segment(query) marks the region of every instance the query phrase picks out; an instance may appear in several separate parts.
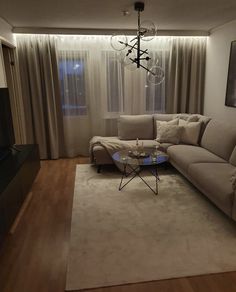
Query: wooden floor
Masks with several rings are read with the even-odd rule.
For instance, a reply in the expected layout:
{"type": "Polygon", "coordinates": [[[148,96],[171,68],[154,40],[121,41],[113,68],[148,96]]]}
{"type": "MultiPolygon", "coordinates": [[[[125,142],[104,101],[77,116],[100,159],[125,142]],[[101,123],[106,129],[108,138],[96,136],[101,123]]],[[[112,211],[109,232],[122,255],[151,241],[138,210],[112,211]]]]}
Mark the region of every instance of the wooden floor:
{"type": "MultiPolygon", "coordinates": [[[[86,158],[79,158],[77,159],[67,159],[52,161],[43,161],[41,169],[32,189],[32,198],[13,234],[7,237],[0,249],[0,292],[63,292],[65,286],[67,259],[69,244],[71,215],[73,194],[73,189],[76,164],[89,162],[86,158]]],[[[193,277],[136,284],[91,290],[86,291],[105,292],[142,292],[146,291],[155,292],[220,292],[236,292],[236,272],[228,273],[193,277]]]]}

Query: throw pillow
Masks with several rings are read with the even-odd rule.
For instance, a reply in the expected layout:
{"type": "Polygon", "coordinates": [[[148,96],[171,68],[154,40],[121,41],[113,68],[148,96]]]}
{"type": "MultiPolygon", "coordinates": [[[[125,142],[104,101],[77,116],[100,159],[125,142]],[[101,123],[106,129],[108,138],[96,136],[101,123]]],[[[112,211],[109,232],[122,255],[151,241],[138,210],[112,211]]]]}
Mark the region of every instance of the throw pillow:
{"type": "Polygon", "coordinates": [[[196,115],[191,115],[187,118],[187,122],[195,122],[199,121],[199,117],[196,115]]]}
{"type": "Polygon", "coordinates": [[[154,134],[155,135],[153,136],[157,138],[158,132],[158,128],[159,130],[160,125],[166,125],[164,124],[172,125],[176,125],[176,127],[179,123],[179,118],[174,119],[169,121],[166,121],[156,120],[156,125],[154,134]]]}
{"type": "Polygon", "coordinates": [[[157,136],[156,141],[160,142],[161,143],[166,143],[179,144],[180,139],[181,135],[182,127],[178,126],[179,125],[174,125],[166,123],[163,123],[158,125],[157,128],[157,136]]]}
{"type": "Polygon", "coordinates": [[[183,127],[180,142],[185,144],[198,145],[200,132],[201,130],[201,122],[190,122],[180,119],[179,121],[179,125],[183,127]]]}

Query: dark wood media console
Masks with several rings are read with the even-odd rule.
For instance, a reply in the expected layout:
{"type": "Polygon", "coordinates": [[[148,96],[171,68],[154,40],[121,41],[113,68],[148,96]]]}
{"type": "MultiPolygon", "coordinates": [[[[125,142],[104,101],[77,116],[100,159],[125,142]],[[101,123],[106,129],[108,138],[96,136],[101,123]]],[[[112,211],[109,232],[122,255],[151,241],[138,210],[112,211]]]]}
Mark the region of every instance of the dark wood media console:
{"type": "Polygon", "coordinates": [[[7,233],[8,233],[22,205],[26,196],[30,190],[33,182],[40,168],[40,162],[38,145],[18,145],[14,146],[20,151],[13,150],[4,160],[0,161],[0,244],[7,233]]]}

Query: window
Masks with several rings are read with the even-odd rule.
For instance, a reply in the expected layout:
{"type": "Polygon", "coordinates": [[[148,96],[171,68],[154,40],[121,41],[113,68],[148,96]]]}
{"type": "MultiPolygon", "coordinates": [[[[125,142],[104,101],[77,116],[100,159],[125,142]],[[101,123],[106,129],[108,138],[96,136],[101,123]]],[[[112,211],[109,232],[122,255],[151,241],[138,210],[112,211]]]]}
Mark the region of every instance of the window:
{"type": "Polygon", "coordinates": [[[65,116],[87,115],[86,96],[85,73],[87,57],[87,53],[78,51],[59,51],[59,74],[61,90],[62,102],[62,109],[65,116]]]}
{"type": "MultiPolygon", "coordinates": [[[[165,110],[165,87],[166,85],[165,80],[160,84],[158,85],[153,85],[146,81],[146,111],[149,112],[164,112],[165,110]]],[[[165,72],[166,73],[167,72],[166,68],[167,64],[167,56],[166,51],[156,51],[154,52],[150,52],[149,54],[150,58],[151,56],[152,64],[156,64],[162,68],[165,72]]]]}
{"type": "Polygon", "coordinates": [[[104,75],[105,73],[106,86],[105,84],[106,90],[106,95],[107,113],[118,113],[123,112],[124,108],[124,68],[121,63],[119,59],[119,55],[115,52],[111,51],[106,51],[102,52],[102,59],[104,60],[105,66],[105,70],[104,75]]]}

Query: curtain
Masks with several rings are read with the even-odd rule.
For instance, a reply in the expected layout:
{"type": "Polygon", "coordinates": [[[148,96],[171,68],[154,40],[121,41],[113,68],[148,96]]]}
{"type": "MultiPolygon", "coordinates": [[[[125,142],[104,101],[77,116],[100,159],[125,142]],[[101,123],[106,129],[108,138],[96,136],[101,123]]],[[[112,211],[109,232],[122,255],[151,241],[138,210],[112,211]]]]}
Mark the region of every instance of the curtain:
{"type": "MultiPolygon", "coordinates": [[[[110,44],[110,36],[57,36],[57,43],[60,81],[61,87],[61,93],[63,101],[63,114],[66,156],[71,157],[75,156],[79,154],[88,155],[88,146],[90,138],[96,135],[109,136],[113,136],[117,135],[117,119],[120,114],[140,114],[158,112],[163,112],[165,104],[165,81],[159,88],[147,82],[147,71],[143,70],[130,71],[125,68],[123,62],[123,52],[114,51],[110,44]]],[[[151,65],[155,65],[159,60],[159,65],[164,65],[165,70],[165,60],[169,54],[169,38],[159,38],[150,42],[146,42],[142,45],[149,50],[151,58],[151,65]]]]}
{"type": "Polygon", "coordinates": [[[17,39],[17,46],[21,76],[28,142],[39,142],[41,158],[57,158],[62,156],[71,157],[79,155],[88,155],[89,147],[89,140],[94,136],[117,136],[117,118],[121,114],[150,114],[158,112],[179,112],[202,113],[205,60],[206,38],[157,37],[150,42],[142,42],[142,48],[148,49],[151,60],[147,66],[158,65],[164,69],[165,75],[164,82],[156,86],[148,82],[147,71],[142,69],[133,71],[124,66],[123,58],[125,53],[112,50],[110,43],[110,36],[71,36],[19,35],[17,39]]]}
{"type": "Polygon", "coordinates": [[[15,144],[26,144],[26,126],[24,118],[24,110],[21,91],[21,87],[19,69],[16,53],[15,49],[4,46],[2,46],[6,74],[7,84],[9,91],[11,106],[12,115],[14,131],[15,139],[15,144]]]}
{"type": "Polygon", "coordinates": [[[22,93],[24,108],[24,112],[26,124],[26,137],[27,143],[38,143],[39,145],[40,155],[41,159],[55,159],[64,155],[63,128],[60,91],[58,75],[57,60],[55,42],[55,38],[44,35],[29,35],[25,36],[21,35],[17,37],[17,49],[22,89],[22,93]]]}
{"type": "Polygon", "coordinates": [[[167,84],[166,101],[166,112],[171,113],[203,113],[204,84],[205,72],[206,46],[206,38],[173,38],[171,41],[168,72],[166,84],[167,84]]]}

